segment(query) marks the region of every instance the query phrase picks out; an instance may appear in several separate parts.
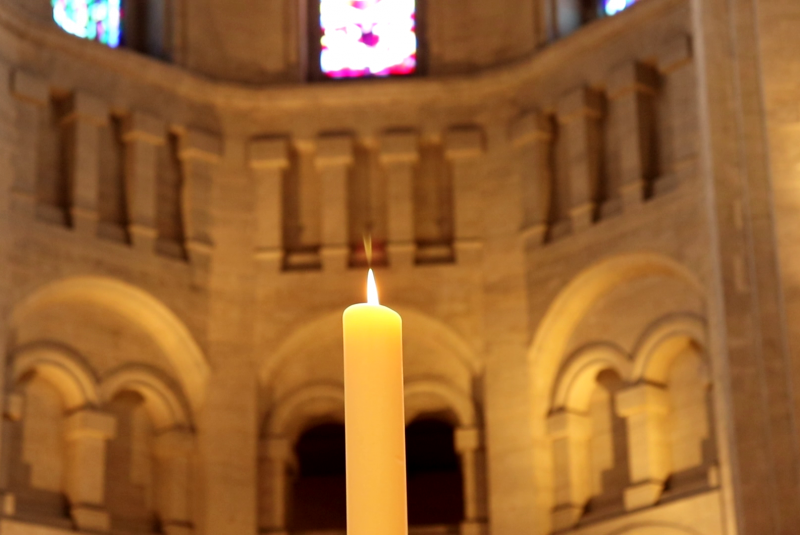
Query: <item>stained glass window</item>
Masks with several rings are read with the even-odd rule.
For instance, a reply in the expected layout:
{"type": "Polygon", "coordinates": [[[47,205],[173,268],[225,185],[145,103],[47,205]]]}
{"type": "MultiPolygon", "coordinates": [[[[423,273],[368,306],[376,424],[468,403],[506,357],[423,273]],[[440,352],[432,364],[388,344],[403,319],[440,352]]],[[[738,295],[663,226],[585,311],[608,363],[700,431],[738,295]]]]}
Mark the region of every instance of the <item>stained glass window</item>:
{"type": "Polygon", "coordinates": [[[406,75],[414,73],[417,67],[416,0],[320,0],[321,43],[320,64],[323,75],[328,78],[354,78],[378,76],[406,75]]]}
{"type": "Polygon", "coordinates": [[[618,13],[629,7],[634,4],[638,0],[604,0],[604,8],[605,14],[610,16],[618,13]]]}
{"type": "Polygon", "coordinates": [[[78,37],[97,41],[113,48],[120,46],[121,34],[121,0],[52,0],[53,12],[53,19],[63,30],[78,37]]]}

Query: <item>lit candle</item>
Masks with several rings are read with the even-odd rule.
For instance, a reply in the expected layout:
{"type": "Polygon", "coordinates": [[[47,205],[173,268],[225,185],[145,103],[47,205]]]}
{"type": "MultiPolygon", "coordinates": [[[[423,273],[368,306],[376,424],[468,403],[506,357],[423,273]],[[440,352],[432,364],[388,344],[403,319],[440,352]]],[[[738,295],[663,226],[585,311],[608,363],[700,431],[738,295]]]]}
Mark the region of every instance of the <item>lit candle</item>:
{"type": "Polygon", "coordinates": [[[406,473],[405,468],[405,428],[402,353],[402,319],[395,311],[380,305],[373,274],[370,268],[368,276],[368,303],[354,305],[346,309],[343,315],[347,493],[347,535],[407,535],[406,473]]]}

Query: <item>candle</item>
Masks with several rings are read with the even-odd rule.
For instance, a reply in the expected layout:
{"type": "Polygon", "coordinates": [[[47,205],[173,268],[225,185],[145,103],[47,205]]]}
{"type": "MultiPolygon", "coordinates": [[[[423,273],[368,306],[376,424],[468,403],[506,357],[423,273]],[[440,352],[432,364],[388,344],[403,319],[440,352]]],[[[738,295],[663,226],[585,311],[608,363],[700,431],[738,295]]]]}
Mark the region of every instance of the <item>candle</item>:
{"type": "Polygon", "coordinates": [[[402,350],[402,322],[398,313],[379,304],[373,272],[370,268],[368,275],[368,302],[348,307],[343,315],[346,449],[347,519],[347,535],[407,535],[406,473],[405,468],[405,431],[402,350]]]}

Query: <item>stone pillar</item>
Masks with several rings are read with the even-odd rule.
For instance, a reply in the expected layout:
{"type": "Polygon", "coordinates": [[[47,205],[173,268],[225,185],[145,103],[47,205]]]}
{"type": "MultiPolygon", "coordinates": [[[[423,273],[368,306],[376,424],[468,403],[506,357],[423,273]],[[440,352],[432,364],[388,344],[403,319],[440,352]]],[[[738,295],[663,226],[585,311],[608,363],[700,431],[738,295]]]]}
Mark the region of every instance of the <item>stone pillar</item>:
{"type": "Polygon", "coordinates": [[[108,124],[109,116],[108,104],[84,92],[76,92],[72,97],[69,111],[62,121],[61,126],[66,132],[68,142],[67,147],[67,171],[69,178],[68,183],[71,189],[70,212],[72,226],[81,234],[96,236],[99,218],[98,212],[100,169],[100,146],[99,129],[108,124]]]}
{"type": "Polygon", "coordinates": [[[584,230],[593,224],[595,214],[600,172],[600,158],[602,149],[599,128],[599,119],[601,115],[600,96],[587,88],[579,88],[563,96],[558,103],[558,119],[562,133],[560,141],[566,144],[566,166],[565,173],[557,182],[556,198],[560,208],[558,211],[560,219],[554,226],[552,234],[556,237],[584,230]]]}
{"type": "Polygon", "coordinates": [[[123,140],[125,144],[125,169],[126,197],[128,217],[128,230],[133,245],[137,250],[151,254],[155,252],[158,231],[156,219],[158,184],[158,147],[165,145],[166,130],[164,122],[152,116],[136,112],[129,117],[125,125],[123,140]]]}
{"type": "Polygon", "coordinates": [[[409,267],[414,264],[416,253],[416,246],[414,226],[414,178],[415,168],[419,160],[419,139],[416,132],[392,132],[382,135],[381,144],[380,161],[386,173],[387,205],[388,252],[389,262],[392,267],[409,267]]]}
{"type": "Polygon", "coordinates": [[[255,256],[261,266],[266,268],[269,273],[277,273],[282,269],[284,255],[283,234],[283,180],[284,174],[289,165],[289,148],[287,139],[279,137],[255,139],[250,142],[249,162],[255,179],[256,197],[255,201],[256,221],[255,256]]]}
{"type": "Polygon", "coordinates": [[[618,213],[620,209],[629,210],[642,204],[653,181],[656,177],[655,114],[654,100],[657,84],[657,76],[653,70],[637,62],[629,62],[619,66],[612,71],[608,85],[608,97],[613,108],[615,121],[613,134],[616,138],[618,144],[620,164],[616,191],[608,193],[611,198],[604,208],[604,215],[608,212],[618,213]]]}
{"type": "Polygon", "coordinates": [[[676,36],[664,44],[659,53],[657,66],[662,78],[662,92],[666,101],[669,126],[668,153],[670,157],[665,175],[659,178],[654,187],[654,194],[670,191],[676,187],[679,182],[689,179],[693,173],[697,172],[696,160],[698,147],[700,142],[696,98],[696,75],[692,63],[691,37],[685,34],[676,36]]]}
{"type": "Polygon", "coordinates": [[[259,503],[260,513],[259,525],[260,531],[276,535],[284,535],[288,533],[286,523],[287,495],[288,491],[287,472],[288,466],[293,457],[292,446],[288,439],[283,437],[267,437],[260,440],[259,463],[260,467],[259,488],[259,503]]]}
{"type": "Polygon", "coordinates": [[[14,198],[14,204],[31,217],[36,213],[38,166],[42,156],[38,153],[41,145],[40,141],[50,99],[48,84],[43,79],[22,71],[18,70],[13,73],[12,84],[12,93],[22,104],[18,109],[18,123],[25,128],[18,128],[17,156],[16,163],[17,170],[12,188],[12,194],[14,198]]]}
{"type": "Polygon", "coordinates": [[[70,504],[70,515],[79,530],[107,532],[110,527],[110,517],[104,506],[105,496],[105,481],[107,441],[115,436],[116,422],[112,416],[95,410],[85,409],[69,415],[66,421],[67,454],[66,479],[66,494],[70,504]]]}
{"type": "Polygon", "coordinates": [[[456,261],[472,264],[478,261],[482,246],[483,228],[483,212],[482,177],[476,170],[476,159],[485,153],[485,143],[483,131],[479,127],[452,128],[445,135],[445,149],[446,157],[452,168],[453,176],[453,184],[455,243],[456,261]]]}
{"type": "Polygon", "coordinates": [[[197,282],[202,285],[208,273],[213,247],[213,213],[212,209],[213,177],[214,169],[222,157],[222,140],[217,136],[204,132],[189,130],[180,139],[179,157],[182,163],[183,176],[182,201],[185,236],[185,247],[195,271],[194,275],[197,282]]]}
{"type": "Polygon", "coordinates": [[[353,138],[348,135],[325,135],[318,138],[315,164],[320,177],[321,189],[321,210],[322,232],[321,254],[323,270],[346,270],[349,262],[347,189],[349,169],[353,162],[353,138]]]}
{"type": "Polygon", "coordinates": [[[659,499],[670,472],[668,443],[665,433],[665,418],[669,411],[669,401],[667,392],[664,388],[650,384],[641,384],[621,391],[616,394],[616,406],[617,414],[626,419],[628,434],[629,470],[632,484],[623,492],[626,510],[632,510],[654,505],[659,499]]]}
{"type": "Polygon", "coordinates": [[[579,521],[590,496],[589,465],[589,440],[591,432],[591,425],[587,416],[565,411],[552,414],[548,419],[548,431],[552,440],[555,490],[555,505],[552,515],[553,530],[558,531],[571,528],[579,521]]]}
{"type": "Polygon", "coordinates": [[[174,429],[159,435],[156,439],[155,450],[158,466],[157,482],[159,493],[157,507],[163,530],[165,535],[190,535],[193,531],[193,527],[190,503],[192,483],[191,472],[191,456],[194,450],[194,437],[189,431],[181,429],[174,429]]]}
{"type": "Polygon", "coordinates": [[[552,146],[553,130],[551,121],[540,112],[529,112],[517,118],[511,125],[511,140],[516,152],[522,204],[523,228],[526,244],[530,247],[537,247],[543,244],[547,233],[549,213],[552,200],[553,172],[552,163],[552,146]]]}
{"type": "Polygon", "coordinates": [[[460,457],[461,462],[464,498],[464,517],[460,531],[461,535],[481,535],[485,533],[487,512],[486,507],[485,467],[483,449],[483,444],[480,430],[472,427],[455,429],[455,448],[460,457]]]}

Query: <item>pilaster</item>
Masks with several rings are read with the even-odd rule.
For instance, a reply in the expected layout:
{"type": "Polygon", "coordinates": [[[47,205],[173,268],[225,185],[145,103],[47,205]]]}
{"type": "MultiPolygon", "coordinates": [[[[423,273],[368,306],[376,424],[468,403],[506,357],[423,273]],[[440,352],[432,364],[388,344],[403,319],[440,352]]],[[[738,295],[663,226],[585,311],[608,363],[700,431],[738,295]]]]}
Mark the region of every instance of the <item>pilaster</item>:
{"type": "Polygon", "coordinates": [[[353,164],[353,137],[347,134],[322,135],[317,139],[316,167],[320,175],[322,198],[321,208],[322,230],[322,242],[321,249],[322,265],[325,270],[341,271],[347,268],[349,261],[347,195],[349,167],[353,164]]]}
{"type": "Polygon", "coordinates": [[[413,187],[415,167],[419,160],[419,142],[418,133],[411,131],[387,132],[381,138],[380,160],[387,176],[387,209],[388,251],[390,266],[397,268],[407,268],[414,264],[416,253],[416,245],[414,231],[414,216],[413,187]]]}
{"type": "Polygon", "coordinates": [[[565,411],[550,415],[547,422],[548,430],[552,443],[555,478],[555,506],[552,513],[553,529],[557,531],[573,527],[580,520],[590,493],[588,476],[589,470],[589,456],[588,443],[591,432],[591,425],[587,416],[565,411]]]}
{"type": "Polygon", "coordinates": [[[483,201],[482,184],[478,160],[486,152],[486,144],[483,130],[478,127],[459,127],[447,130],[444,140],[446,158],[452,167],[454,208],[455,250],[457,262],[471,265],[479,261],[482,247],[483,229],[482,207],[483,201]]]}
{"type": "Polygon", "coordinates": [[[283,184],[284,174],[289,165],[289,140],[281,137],[251,139],[249,150],[249,162],[255,181],[256,198],[255,202],[256,220],[255,255],[259,263],[270,273],[275,273],[281,270],[284,256],[283,235],[283,184]]]}

